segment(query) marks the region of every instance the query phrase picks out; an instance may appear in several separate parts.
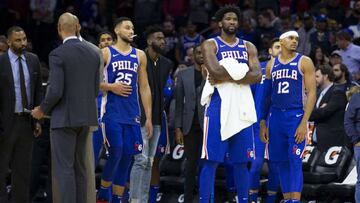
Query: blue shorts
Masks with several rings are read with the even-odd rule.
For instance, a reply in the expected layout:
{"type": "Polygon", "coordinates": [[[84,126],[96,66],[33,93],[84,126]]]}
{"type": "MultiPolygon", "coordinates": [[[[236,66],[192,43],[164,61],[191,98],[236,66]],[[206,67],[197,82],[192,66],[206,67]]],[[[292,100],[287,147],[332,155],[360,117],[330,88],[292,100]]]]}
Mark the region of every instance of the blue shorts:
{"type": "Polygon", "coordinates": [[[209,111],[209,108],[207,108],[204,120],[204,133],[203,140],[202,153],[201,158],[208,160],[219,162],[224,162],[224,159],[227,152],[229,153],[229,160],[234,163],[238,163],[247,162],[254,158],[254,154],[253,127],[251,126],[242,130],[228,139],[224,141],[221,140],[220,129],[220,108],[209,111]]]}
{"type": "Polygon", "coordinates": [[[142,152],[143,145],[141,132],[140,127],[141,126],[135,125],[123,124],[112,121],[110,121],[104,120],[104,124],[103,126],[105,130],[106,136],[107,139],[110,146],[109,147],[113,147],[122,148],[122,155],[132,155],[137,154],[142,152]]]}
{"type": "Polygon", "coordinates": [[[303,109],[296,109],[284,110],[275,108],[271,108],[269,119],[269,145],[268,143],[269,160],[274,161],[291,161],[289,160],[297,161],[301,161],[303,152],[305,145],[306,139],[301,143],[297,144],[295,141],[295,134],[298,127],[302,119],[304,113],[303,109]]]}
{"type": "Polygon", "coordinates": [[[161,157],[165,154],[167,145],[168,143],[168,131],[167,118],[165,110],[162,115],[161,131],[160,136],[159,138],[157,147],[155,157],[161,157]]]}

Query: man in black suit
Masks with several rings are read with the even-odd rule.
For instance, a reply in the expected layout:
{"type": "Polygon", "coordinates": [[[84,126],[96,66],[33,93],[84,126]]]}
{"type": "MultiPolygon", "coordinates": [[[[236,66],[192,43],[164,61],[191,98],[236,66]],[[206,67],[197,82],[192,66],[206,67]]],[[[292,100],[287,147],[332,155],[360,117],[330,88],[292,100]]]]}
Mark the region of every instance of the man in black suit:
{"type": "Polygon", "coordinates": [[[40,124],[33,122],[28,110],[40,104],[42,94],[41,89],[40,63],[38,57],[32,53],[26,52],[27,42],[26,34],[22,28],[16,26],[9,28],[7,33],[9,50],[0,56],[0,150],[0,203],[7,202],[6,183],[6,178],[9,166],[11,167],[12,202],[24,203],[29,202],[30,168],[31,161],[32,147],[34,135],[34,129],[36,130],[35,134],[38,136],[41,130],[40,124]]]}
{"type": "Polygon", "coordinates": [[[52,157],[52,177],[53,203],[78,203],[95,202],[95,199],[87,198],[95,192],[94,177],[90,177],[86,174],[94,174],[87,171],[93,169],[92,164],[88,156],[93,156],[93,153],[86,153],[91,146],[91,137],[89,133],[90,126],[97,126],[97,112],[95,100],[99,90],[99,74],[100,58],[97,52],[89,47],[78,39],[76,35],[77,29],[77,22],[73,15],[69,13],[65,13],[60,16],[58,23],[58,31],[59,35],[63,40],[63,44],[51,52],[49,56],[50,77],[50,81],[45,98],[40,105],[33,110],[32,115],[38,119],[44,117],[44,114],[51,114],[50,126],[51,130],[50,137],[52,157]],[[87,186],[92,183],[91,187],[87,186]]]}
{"type": "Polygon", "coordinates": [[[176,140],[178,144],[184,144],[184,149],[186,160],[185,170],[184,197],[184,203],[193,202],[194,195],[194,191],[196,184],[196,175],[197,163],[200,157],[200,151],[202,143],[202,135],[204,111],[204,107],[200,105],[201,94],[204,82],[203,81],[201,64],[203,66],[203,58],[200,45],[193,47],[193,50],[195,63],[194,65],[180,71],[177,76],[175,93],[176,97],[175,112],[175,126],[176,140]]]}
{"type": "Polygon", "coordinates": [[[317,86],[321,91],[316,103],[316,105],[308,121],[313,121],[315,124],[315,133],[317,145],[320,151],[325,151],[329,148],[333,146],[343,146],[348,143],[346,141],[346,136],[343,124],[344,122],[344,115],[345,109],[347,102],[346,96],[342,90],[337,89],[333,82],[335,78],[334,74],[330,66],[325,66],[325,67],[317,69],[315,74],[317,86]]]}

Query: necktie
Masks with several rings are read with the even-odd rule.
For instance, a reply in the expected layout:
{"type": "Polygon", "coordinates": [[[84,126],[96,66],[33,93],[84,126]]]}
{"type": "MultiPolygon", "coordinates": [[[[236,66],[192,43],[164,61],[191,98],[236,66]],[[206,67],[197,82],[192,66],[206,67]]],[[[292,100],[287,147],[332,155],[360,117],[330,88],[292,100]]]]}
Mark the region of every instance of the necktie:
{"type": "Polygon", "coordinates": [[[18,59],[19,67],[20,83],[21,96],[22,100],[23,110],[25,109],[23,108],[28,108],[28,103],[26,91],[25,81],[24,72],[21,60],[23,59],[20,56],[18,59]]]}

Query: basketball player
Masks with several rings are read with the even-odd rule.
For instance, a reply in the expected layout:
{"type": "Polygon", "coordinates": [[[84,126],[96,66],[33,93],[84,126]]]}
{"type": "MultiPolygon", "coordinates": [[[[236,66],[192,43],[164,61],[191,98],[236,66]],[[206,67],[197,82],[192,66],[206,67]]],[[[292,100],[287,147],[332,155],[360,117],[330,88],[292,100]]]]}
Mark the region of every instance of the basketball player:
{"type": "MultiPolygon", "coordinates": [[[[103,137],[102,133],[101,126],[99,126],[98,130],[94,131],[93,134],[93,147],[94,153],[95,167],[96,167],[100,158],[99,156],[102,144],[103,144],[103,137]]],[[[101,50],[102,49],[113,44],[113,38],[111,32],[107,31],[102,31],[98,36],[98,46],[101,50]]],[[[102,91],[99,91],[99,94],[97,98],[98,115],[100,118],[100,112],[102,96],[102,91]]]]}
{"type": "MultiPolygon", "coordinates": [[[[254,135],[255,151],[256,159],[252,160],[250,171],[250,177],[249,175],[250,185],[249,196],[250,202],[257,202],[258,192],[259,192],[260,176],[264,160],[265,148],[265,143],[261,142],[259,134],[260,128],[259,124],[260,122],[260,107],[263,100],[263,85],[265,78],[266,69],[266,65],[268,61],[265,61],[260,64],[261,65],[262,77],[261,82],[251,86],[254,92],[254,98],[256,110],[258,118],[258,122],[253,125],[254,135]]],[[[277,172],[272,163],[268,161],[269,165],[268,181],[267,188],[267,194],[266,203],[274,203],[277,191],[279,184],[279,180],[277,172]]],[[[270,46],[268,50],[269,56],[273,59],[278,56],[281,50],[281,46],[278,38],[274,38],[270,43],[270,46]]]]}
{"type": "Polygon", "coordinates": [[[300,202],[303,181],[302,166],[302,155],[305,144],[305,137],[307,133],[307,123],[316,100],[316,89],[314,65],[310,58],[302,55],[296,52],[299,40],[297,31],[289,31],[284,33],[280,36],[281,54],[267,63],[266,72],[266,78],[264,82],[265,105],[262,111],[260,126],[260,134],[261,138],[264,142],[269,143],[268,148],[270,161],[277,165],[280,181],[285,202],[300,202]],[[270,109],[269,120],[269,129],[267,130],[265,121],[268,115],[270,109]]]}
{"type": "MultiPolygon", "coordinates": [[[[230,159],[234,166],[234,178],[239,202],[248,202],[248,183],[249,185],[247,163],[253,154],[253,141],[252,126],[246,128],[224,141],[221,140],[220,129],[220,112],[222,99],[219,94],[217,88],[215,88],[205,114],[204,134],[202,156],[204,163],[200,176],[200,203],[208,203],[214,186],[215,172],[218,164],[224,161],[225,153],[229,151],[230,159]]],[[[257,48],[251,43],[238,38],[235,35],[238,27],[241,14],[239,8],[234,6],[225,6],[218,11],[215,15],[221,29],[221,35],[217,37],[205,41],[202,46],[202,51],[204,58],[204,64],[208,71],[211,79],[209,80],[212,84],[216,84],[224,82],[231,82],[239,84],[251,84],[260,82],[261,78],[261,72],[257,54],[257,48]],[[225,58],[234,58],[240,63],[248,64],[249,70],[243,79],[236,81],[232,80],[228,72],[218,62],[225,58]]]]}
{"type": "Polygon", "coordinates": [[[117,36],[116,44],[103,49],[103,54],[105,63],[104,74],[104,78],[105,82],[101,84],[101,89],[106,92],[103,97],[102,102],[102,117],[103,127],[106,134],[105,141],[108,147],[109,157],[104,168],[101,181],[101,185],[98,195],[98,202],[108,202],[109,198],[109,188],[112,183],[112,203],[120,203],[122,197],[126,180],[128,176],[128,171],[134,154],[141,153],[142,149],[142,138],[140,130],[140,117],[138,97],[138,85],[144,108],[146,117],[145,127],[150,138],[152,136],[151,111],[151,96],[150,89],[148,84],[146,68],[146,57],[144,52],[135,48],[130,45],[133,41],[134,33],[134,26],[130,19],[125,17],[121,17],[115,21],[114,30],[117,36]]]}

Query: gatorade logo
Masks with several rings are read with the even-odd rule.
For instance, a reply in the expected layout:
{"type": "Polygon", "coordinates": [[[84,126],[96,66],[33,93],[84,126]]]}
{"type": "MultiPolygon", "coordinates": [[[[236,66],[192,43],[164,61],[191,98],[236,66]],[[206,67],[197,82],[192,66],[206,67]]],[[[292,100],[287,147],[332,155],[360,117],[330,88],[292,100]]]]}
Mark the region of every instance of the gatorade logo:
{"type": "Polygon", "coordinates": [[[184,153],[183,145],[177,145],[174,149],[172,155],[173,159],[177,160],[182,158],[184,153]]]}
{"type": "Polygon", "coordinates": [[[339,157],[339,155],[342,149],[342,147],[336,146],[329,148],[325,156],[325,163],[329,165],[332,165],[336,163],[339,157]]]}
{"type": "Polygon", "coordinates": [[[303,157],[302,162],[304,163],[308,163],[309,159],[310,158],[312,153],[314,149],[314,146],[306,146],[303,153],[303,157]]]}
{"type": "Polygon", "coordinates": [[[183,203],[184,201],[184,194],[181,194],[178,198],[178,203],[183,203]]]}

